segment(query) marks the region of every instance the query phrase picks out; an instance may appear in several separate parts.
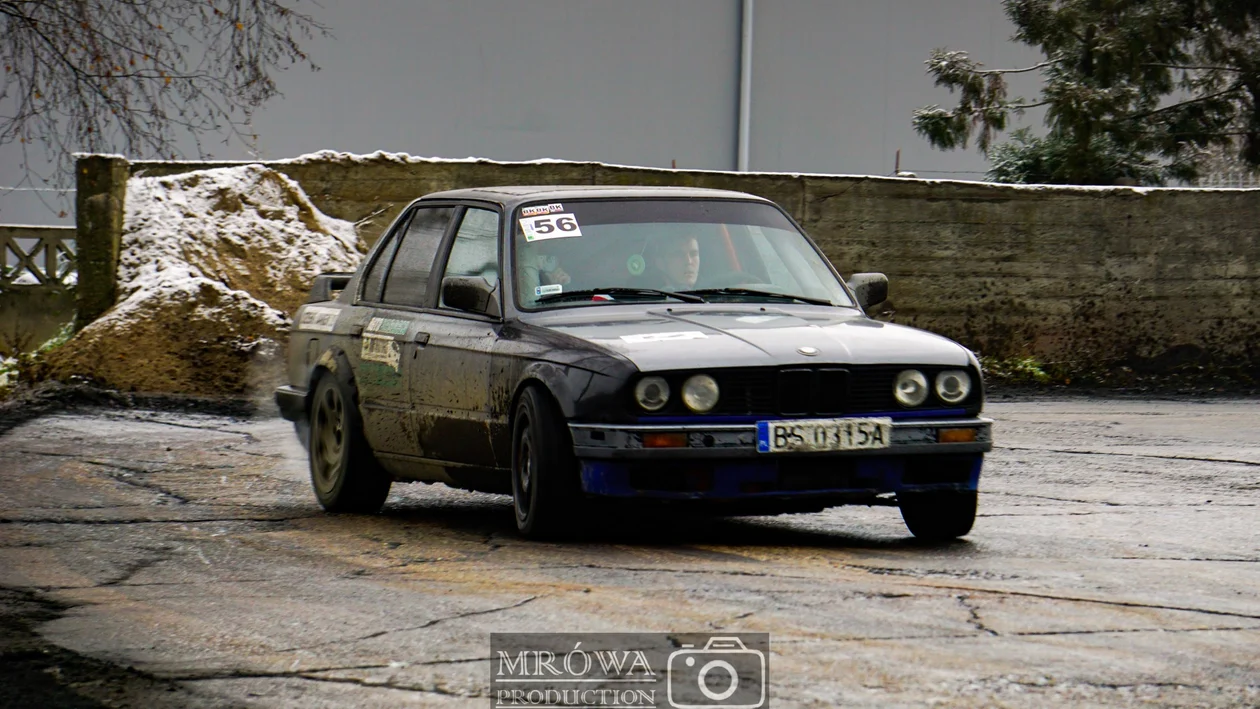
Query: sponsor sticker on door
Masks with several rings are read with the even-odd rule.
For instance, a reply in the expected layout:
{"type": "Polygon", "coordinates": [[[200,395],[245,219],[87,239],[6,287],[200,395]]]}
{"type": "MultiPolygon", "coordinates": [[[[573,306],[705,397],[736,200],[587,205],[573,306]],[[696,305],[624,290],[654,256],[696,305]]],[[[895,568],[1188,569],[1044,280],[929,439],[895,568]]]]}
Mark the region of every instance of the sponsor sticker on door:
{"type": "Polygon", "coordinates": [[[307,306],[303,311],[297,329],[301,330],[321,332],[332,332],[341,310],[337,308],[314,306],[307,306]]]}
{"type": "Polygon", "coordinates": [[[365,333],[362,339],[361,359],[365,361],[376,362],[387,365],[397,372],[400,367],[400,357],[398,343],[390,336],[375,334],[365,333]]]}

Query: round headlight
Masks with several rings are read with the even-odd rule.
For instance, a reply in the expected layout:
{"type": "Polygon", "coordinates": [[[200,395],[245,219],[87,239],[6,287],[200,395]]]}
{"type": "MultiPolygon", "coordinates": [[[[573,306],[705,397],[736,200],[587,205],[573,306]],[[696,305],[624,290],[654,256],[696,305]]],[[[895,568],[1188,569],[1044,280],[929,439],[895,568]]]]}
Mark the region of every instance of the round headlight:
{"type": "Polygon", "coordinates": [[[719,388],[717,383],[711,376],[704,374],[696,374],[687,379],[682,388],[682,400],[687,407],[694,412],[703,413],[710,411],[715,407],[719,399],[719,388]]]}
{"type": "Polygon", "coordinates": [[[918,406],[925,401],[929,393],[928,382],[923,373],[917,370],[905,370],[898,374],[894,383],[894,396],[899,403],[908,407],[918,406]]]}
{"type": "Polygon", "coordinates": [[[971,379],[967,372],[960,370],[949,370],[938,374],[935,381],[935,389],[938,396],[945,402],[949,404],[956,404],[966,399],[971,390],[971,379]]]}
{"type": "Polygon", "coordinates": [[[657,411],[664,407],[668,402],[670,395],[670,387],[664,378],[657,376],[649,376],[640,380],[635,387],[635,396],[637,401],[642,408],[649,411],[657,411]]]}

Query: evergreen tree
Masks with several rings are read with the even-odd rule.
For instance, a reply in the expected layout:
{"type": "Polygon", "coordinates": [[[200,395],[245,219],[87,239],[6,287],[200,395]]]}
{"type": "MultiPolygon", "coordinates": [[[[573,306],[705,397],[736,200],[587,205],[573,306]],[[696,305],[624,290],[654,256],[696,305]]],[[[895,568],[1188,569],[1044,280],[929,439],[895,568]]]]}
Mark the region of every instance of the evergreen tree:
{"type": "Polygon", "coordinates": [[[1003,0],[1004,10],[1017,29],[1014,39],[1039,49],[1046,59],[1030,67],[1008,70],[985,69],[965,52],[936,49],[926,63],[937,84],[959,94],[958,104],[950,110],[934,104],[914,111],[914,127],[936,147],[945,150],[965,147],[973,140],[994,163],[989,176],[997,180],[1070,184],[1164,184],[1170,180],[1193,180],[1208,149],[1231,147],[1245,165],[1260,165],[1260,3],[1256,0],[1003,0]],[[994,146],[994,138],[1007,128],[1010,117],[1043,106],[1048,132],[1044,139],[1017,132],[1012,142],[994,146]],[[1042,79],[1041,96],[1033,101],[1007,95],[1007,75],[1038,71],[1042,79]]]}

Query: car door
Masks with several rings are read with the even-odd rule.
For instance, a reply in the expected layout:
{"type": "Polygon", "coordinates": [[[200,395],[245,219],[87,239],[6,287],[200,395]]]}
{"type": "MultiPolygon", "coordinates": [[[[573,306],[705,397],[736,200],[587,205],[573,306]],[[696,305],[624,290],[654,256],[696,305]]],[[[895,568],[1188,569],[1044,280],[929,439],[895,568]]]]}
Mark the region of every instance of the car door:
{"type": "MultiPolygon", "coordinates": [[[[432,287],[438,290],[437,308],[426,315],[424,323],[427,342],[416,351],[416,357],[409,362],[409,384],[415,428],[418,432],[421,454],[427,458],[479,467],[494,467],[505,463],[496,460],[491,445],[488,425],[490,416],[489,395],[491,351],[501,328],[501,319],[495,315],[455,310],[440,300],[440,278],[435,278],[432,287]]],[[[441,276],[480,276],[492,285],[501,310],[499,279],[501,271],[499,237],[500,213],[495,209],[470,206],[464,209],[450,246],[441,276]]]]}
{"type": "Polygon", "coordinates": [[[375,278],[377,263],[366,276],[361,305],[372,308],[370,315],[359,327],[358,365],[355,372],[365,433],[373,449],[382,454],[419,455],[418,437],[410,410],[407,367],[423,344],[424,336],[416,336],[427,329],[421,321],[425,310],[432,306],[436,296],[429,291],[431,270],[457,208],[439,205],[414,207],[392,236],[394,241],[377,259],[387,258],[379,279],[375,278]]]}

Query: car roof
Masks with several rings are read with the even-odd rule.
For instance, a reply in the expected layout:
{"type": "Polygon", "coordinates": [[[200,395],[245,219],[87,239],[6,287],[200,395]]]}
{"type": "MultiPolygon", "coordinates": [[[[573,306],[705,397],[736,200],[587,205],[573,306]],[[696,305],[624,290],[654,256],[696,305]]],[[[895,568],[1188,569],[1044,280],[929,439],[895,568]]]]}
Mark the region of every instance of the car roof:
{"type": "Polygon", "coordinates": [[[521,202],[554,199],[660,198],[665,199],[718,199],[768,201],[760,197],[742,192],[703,188],[668,186],[573,185],[539,185],[535,186],[497,186],[470,188],[444,191],[423,195],[422,200],[445,199],[474,199],[499,203],[509,207],[521,202]]]}

